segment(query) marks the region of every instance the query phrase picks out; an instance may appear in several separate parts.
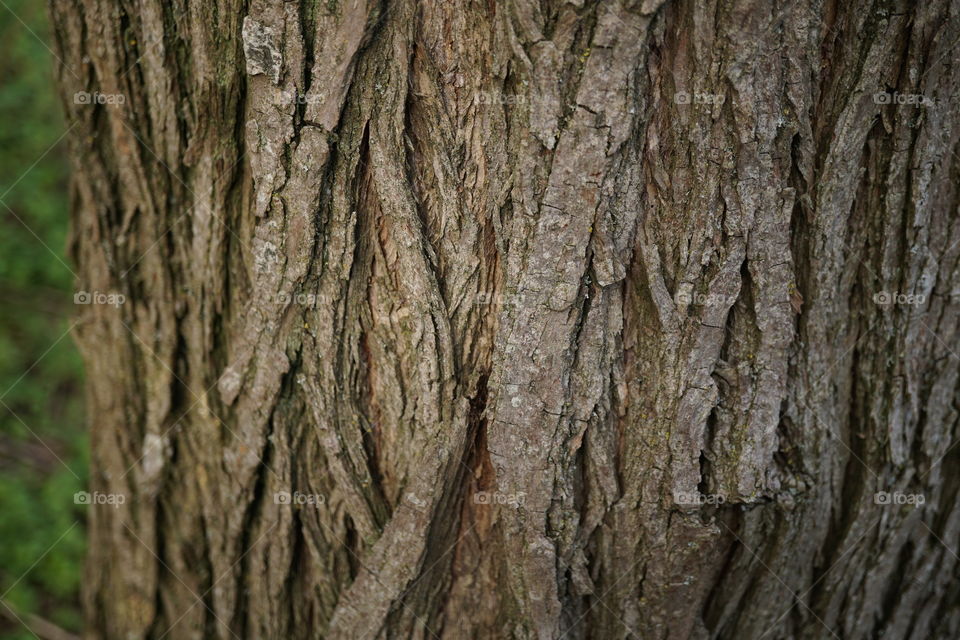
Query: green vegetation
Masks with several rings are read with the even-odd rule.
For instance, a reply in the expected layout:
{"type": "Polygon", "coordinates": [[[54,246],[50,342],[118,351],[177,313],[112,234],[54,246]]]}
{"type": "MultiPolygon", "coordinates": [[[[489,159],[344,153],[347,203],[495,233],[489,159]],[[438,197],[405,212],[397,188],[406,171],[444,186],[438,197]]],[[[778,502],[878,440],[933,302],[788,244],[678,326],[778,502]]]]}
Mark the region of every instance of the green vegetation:
{"type": "MultiPolygon", "coordinates": [[[[73,494],[86,486],[86,440],[80,383],[82,374],[80,359],[69,331],[75,315],[73,301],[74,278],[64,254],[68,223],[65,126],[53,82],[53,57],[47,47],[50,39],[44,4],[33,0],[4,0],[0,5],[0,31],[5,55],[0,58],[0,200],[0,372],[0,591],[4,603],[26,622],[35,614],[70,631],[79,632],[81,619],[78,594],[84,550],[85,507],[74,504],[73,494]]],[[[0,640],[35,637],[0,603],[0,640]]]]}

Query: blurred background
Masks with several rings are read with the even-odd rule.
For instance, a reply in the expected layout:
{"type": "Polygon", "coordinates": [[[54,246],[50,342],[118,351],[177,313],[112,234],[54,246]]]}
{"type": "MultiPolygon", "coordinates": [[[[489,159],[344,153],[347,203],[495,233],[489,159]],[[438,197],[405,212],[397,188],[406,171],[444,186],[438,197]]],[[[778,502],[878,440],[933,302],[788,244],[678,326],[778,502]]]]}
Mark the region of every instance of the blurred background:
{"type": "Polygon", "coordinates": [[[79,588],[85,545],[85,507],[74,502],[74,493],[85,489],[87,475],[86,440],[82,391],[82,365],[70,331],[75,314],[73,302],[74,277],[65,253],[68,224],[66,127],[54,86],[50,31],[44,3],[34,0],[0,0],[0,34],[5,54],[0,60],[0,256],[0,524],[0,640],[58,637],[56,628],[78,634],[81,628],[79,588]]]}

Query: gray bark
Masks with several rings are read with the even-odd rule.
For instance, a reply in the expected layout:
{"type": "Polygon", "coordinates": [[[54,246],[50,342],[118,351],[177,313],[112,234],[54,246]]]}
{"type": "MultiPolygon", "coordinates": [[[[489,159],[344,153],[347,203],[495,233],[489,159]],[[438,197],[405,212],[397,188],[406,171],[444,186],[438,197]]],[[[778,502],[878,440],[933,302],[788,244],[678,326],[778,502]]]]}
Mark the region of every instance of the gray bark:
{"type": "Polygon", "coordinates": [[[72,253],[86,290],[122,292],[125,305],[85,305],[77,338],[87,361],[94,490],[128,496],[122,508],[92,506],[85,601],[89,638],[946,638],[958,636],[958,397],[958,174],[960,5],[954,2],[705,0],[419,1],[57,0],[51,3],[74,169],[72,253]],[[76,104],[77,91],[124,96],[123,104],[76,104]]]}

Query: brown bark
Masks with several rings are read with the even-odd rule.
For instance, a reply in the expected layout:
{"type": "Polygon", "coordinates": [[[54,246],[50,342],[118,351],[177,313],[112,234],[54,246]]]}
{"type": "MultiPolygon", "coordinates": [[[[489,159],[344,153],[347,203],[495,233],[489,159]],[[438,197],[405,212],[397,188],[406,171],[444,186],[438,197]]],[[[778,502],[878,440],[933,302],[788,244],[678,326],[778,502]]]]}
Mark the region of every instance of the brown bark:
{"type": "Polygon", "coordinates": [[[88,364],[94,490],[128,497],[122,507],[92,506],[85,601],[90,638],[928,638],[960,635],[958,599],[958,363],[958,130],[960,6],[948,0],[851,2],[732,0],[475,1],[57,0],[51,3],[74,162],[73,254],[86,290],[123,293],[123,306],[84,305],[78,339],[88,364]],[[77,91],[124,96],[123,104],[76,104],[77,91]],[[923,505],[882,503],[885,495],[922,497],[923,505]],[[278,495],[317,497],[322,504],[286,504],[278,495]]]}

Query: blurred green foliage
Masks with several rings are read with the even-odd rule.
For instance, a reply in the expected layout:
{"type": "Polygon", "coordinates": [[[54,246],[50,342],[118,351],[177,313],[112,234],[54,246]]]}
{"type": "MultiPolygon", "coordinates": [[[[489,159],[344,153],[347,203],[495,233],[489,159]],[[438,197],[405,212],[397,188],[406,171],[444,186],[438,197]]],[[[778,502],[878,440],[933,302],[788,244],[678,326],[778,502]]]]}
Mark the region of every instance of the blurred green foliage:
{"type": "Polygon", "coordinates": [[[74,504],[73,494],[85,487],[87,460],[81,388],[82,364],[69,332],[74,314],[73,297],[74,279],[64,253],[68,228],[66,130],[53,81],[53,56],[49,50],[50,31],[44,3],[33,0],[1,0],[0,5],[0,31],[5,55],[0,58],[0,204],[0,454],[0,636],[4,640],[35,637],[10,614],[7,604],[26,622],[35,614],[72,632],[80,631],[79,585],[85,544],[84,506],[74,504]]]}

